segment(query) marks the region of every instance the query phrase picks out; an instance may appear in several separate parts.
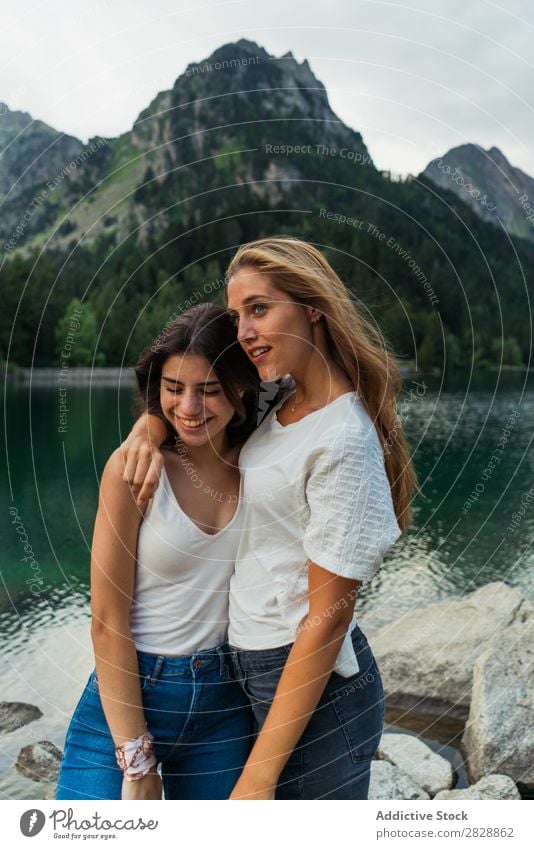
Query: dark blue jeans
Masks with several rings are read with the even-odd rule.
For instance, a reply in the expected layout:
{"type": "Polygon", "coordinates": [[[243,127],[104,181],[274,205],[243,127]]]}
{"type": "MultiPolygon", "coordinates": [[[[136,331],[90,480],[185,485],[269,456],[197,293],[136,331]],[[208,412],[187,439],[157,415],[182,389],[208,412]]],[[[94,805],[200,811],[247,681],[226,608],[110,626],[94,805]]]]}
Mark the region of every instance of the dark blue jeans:
{"type": "MultiPolygon", "coordinates": [[[[384,722],[384,694],[380,673],[364,633],[356,626],[351,635],[359,665],[359,673],[346,679],[333,671],[318,705],[279,779],[275,799],[367,799],[369,786],[371,760],[379,744],[384,722]]],[[[235,675],[250,700],[258,728],[262,726],[270,707],[282,672],[293,644],[289,644],[278,648],[265,650],[239,650],[230,646],[235,675]]]]}
{"type": "MultiPolygon", "coordinates": [[[[227,799],[236,783],[250,750],[254,729],[254,722],[249,702],[232,676],[227,645],[187,657],[165,657],[138,652],[139,668],[145,717],[149,731],[154,735],[155,753],[162,770],[165,799],[227,799]]],[[[66,737],[64,754],[57,785],[56,799],[121,799],[122,773],[116,763],[114,745],[101,703],[96,674],[93,670],[73,716],[66,737]]]]}

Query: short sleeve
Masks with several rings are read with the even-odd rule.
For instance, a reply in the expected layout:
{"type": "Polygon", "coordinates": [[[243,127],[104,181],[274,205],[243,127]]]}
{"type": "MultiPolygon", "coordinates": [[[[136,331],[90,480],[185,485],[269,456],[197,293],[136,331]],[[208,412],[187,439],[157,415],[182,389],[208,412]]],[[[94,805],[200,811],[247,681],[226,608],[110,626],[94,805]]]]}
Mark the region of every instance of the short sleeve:
{"type": "Polygon", "coordinates": [[[382,449],[375,429],[372,425],[369,429],[350,427],[338,428],[332,431],[332,440],[318,451],[310,467],[306,487],[306,498],[309,511],[309,520],[304,532],[303,545],[307,558],[322,567],[340,576],[367,582],[375,574],[389,550],[401,535],[394,510],[390,486],[385,468],[382,449]]]}

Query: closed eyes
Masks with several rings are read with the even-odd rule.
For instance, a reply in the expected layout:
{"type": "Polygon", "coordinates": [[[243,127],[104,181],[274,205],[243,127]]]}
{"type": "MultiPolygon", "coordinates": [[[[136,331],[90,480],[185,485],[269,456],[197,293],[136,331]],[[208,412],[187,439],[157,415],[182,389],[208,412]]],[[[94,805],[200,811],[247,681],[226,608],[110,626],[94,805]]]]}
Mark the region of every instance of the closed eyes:
{"type": "MultiPolygon", "coordinates": [[[[181,394],[182,390],[178,388],[175,388],[167,387],[168,392],[169,392],[174,395],[181,394]]],[[[220,394],[220,390],[216,390],[208,391],[207,390],[202,393],[205,396],[211,396],[220,394]]]]}

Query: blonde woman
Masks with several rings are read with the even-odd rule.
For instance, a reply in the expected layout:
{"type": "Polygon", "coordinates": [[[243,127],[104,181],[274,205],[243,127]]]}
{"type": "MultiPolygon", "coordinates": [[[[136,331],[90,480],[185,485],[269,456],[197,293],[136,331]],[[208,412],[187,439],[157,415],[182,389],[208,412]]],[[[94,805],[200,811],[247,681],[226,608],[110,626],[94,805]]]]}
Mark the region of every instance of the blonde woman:
{"type": "MultiPolygon", "coordinates": [[[[278,383],[278,393],[271,408],[241,450],[239,459],[246,513],[230,589],[229,640],[235,674],[252,703],[258,735],[231,798],[262,799],[367,799],[371,762],[383,729],[384,697],[379,670],[365,636],[355,622],[354,609],[359,586],[373,577],[385,556],[411,521],[411,500],[417,480],[394,404],[402,385],[399,367],[377,330],[356,308],[348,291],[320,251],[300,239],[264,238],[240,247],[226,274],[227,307],[236,327],[238,341],[264,381],[278,383]]],[[[149,496],[157,480],[159,458],[146,459],[146,444],[159,444],[164,436],[160,422],[149,416],[138,420],[128,446],[128,478],[138,487],[140,503],[149,496]]]]}

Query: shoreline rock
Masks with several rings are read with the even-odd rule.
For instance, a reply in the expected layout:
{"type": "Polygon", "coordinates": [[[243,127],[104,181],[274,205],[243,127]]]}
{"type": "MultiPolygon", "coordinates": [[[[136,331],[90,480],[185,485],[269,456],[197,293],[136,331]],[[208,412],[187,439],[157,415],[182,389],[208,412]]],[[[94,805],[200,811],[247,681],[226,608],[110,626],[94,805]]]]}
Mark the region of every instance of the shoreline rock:
{"type": "Polygon", "coordinates": [[[440,792],[434,797],[436,800],[445,799],[451,800],[458,799],[482,799],[503,800],[508,799],[519,800],[521,797],[513,779],[506,775],[494,774],[486,776],[475,784],[467,788],[452,790],[445,790],[440,792]]]}
{"type": "Polygon", "coordinates": [[[373,760],[371,767],[371,776],[368,799],[373,800],[397,799],[416,800],[430,799],[430,795],[420,787],[399,767],[385,760],[373,760]]]}
{"type": "Polygon", "coordinates": [[[432,751],[421,739],[416,736],[402,733],[391,733],[385,732],[382,737],[376,756],[378,759],[386,761],[400,768],[405,773],[423,790],[432,796],[442,790],[446,790],[452,787],[454,778],[452,766],[448,760],[432,751]]]}
{"type": "Polygon", "coordinates": [[[452,790],[452,768],[415,735],[384,733],[372,771],[374,798],[463,798],[520,799],[520,786],[529,793],[534,784],[534,605],[517,590],[500,581],[491,583],[458,600],[453,599],[406,612],[384,625],[383,619],[394,612],[394,608],[380,612],[378,629],[372,628],[371,644],[383,678],[387,708],[417,716],[461,719],[465,723],[461,748],[470,787],[452,790]],[[376,763],[388,764],[393,770],[376,763]],[[386,783],[380,790],[379,780],[386,783]]]}
{"type": "Polygon", "coordinates": [[[503,773],[528,787],[534,787],[534,616],[530,616],[524,623],[508,629],[502,634],[498,644],[490,647],[480,655],[475,665],[472,696],[469,716],[462,740],[463,747],[466,755],[466,766],[470,779],[476,782],[491,773],[503,773]]]}
{"type": "Polygon", "coordinates": [[[62,757],[62,752],[54,744],[49,741],[44,740],[37,743],[26,746],[20,751],[15,764],[15,767],[19,773],[25,777],[37,782],[46,782],[51,783],[57,781],[62,757]]]}
{"type": "Polygon", "coordinates": [[[381,672],[388,706],[402,710],[414,710],[436,716],[448,715],[466,721],[469,713],[474,665],[479,657],[489,646],[498,645],[504,632],[510,627],[521,621],[522,610],[527,604],[520,591],[501,582],[493,582],[460,599],[441,602],[409,612],[377,631],[373,636],[371,644],[381,672]]]}
{"type": "Polygon", "coordinates": [[[5,733],[10,733],[44,716],[39,708],[29,703],[13,702],[0,702],[0,732],[5,733]]]}

